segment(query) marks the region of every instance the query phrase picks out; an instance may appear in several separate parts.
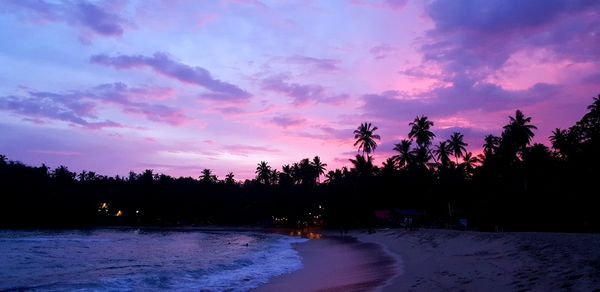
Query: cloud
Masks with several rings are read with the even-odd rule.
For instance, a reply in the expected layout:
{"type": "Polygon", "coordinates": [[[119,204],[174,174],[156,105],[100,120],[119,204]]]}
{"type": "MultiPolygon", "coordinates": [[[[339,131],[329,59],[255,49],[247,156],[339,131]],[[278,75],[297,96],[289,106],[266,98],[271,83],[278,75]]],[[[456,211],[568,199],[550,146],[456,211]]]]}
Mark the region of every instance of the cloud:
{"type": "Polygon", "coordinates": [[[434,70],[438,68],[431,68],[422,64],[410,67],[398,71],[399,74],[412,78],[419,79],[428,79],[443,80],[448,79],[438,70],[434,70]]]}
{"type": "Polygon", "coordinates": [[[172,60],[168,54],[160,52],[156,52],[153,56],[149,57],[141,55],[120,55],[112,57],[104,54],[95,55],[89,60],[93,63],[113,67],[119,69],[129,69],[139,67],[148,67],[161,74],[179,81],[185,83],[197,85],[209,90],[210,92],[200,95],[203,97],[218,100],[245,100],[251,97],[249,93],[234,85],[214,78],[209,71],[201,67],[194,67],[172,60]]]}
{"type": "MultiPolygon", "coordinates": [[[[55,93],[51,92],[31,91],[25,96],[5,96],[0,99],[0,108],[26,117],[34,121],[41,122],[45,119],[64,121],[88,128],[120,127],[124,125],[108,120],[98,120],[97,113],[97,103],[117,104],[123,112],[139,114],[154,122],[165,123],[172,125],[182,124],[188,119],[181,110],[161,104],[154,104],[137,101],[145,97],[151,97],[154,93],[152,88],[128,88],[124,83],[112,83],[104,84],[85,90],[55,93]]],[[[158,88],[158,94],[164,93],[164,89],[158,88]]]]}
{"type": "Polygon", "coordinates": [[[314,70],[326,71],[327,72],[337,71],[340,69],[338,65],[341,63],[341,60],[334,59],[318,58],[297,55],[292,57],[287,58],[287,61],[291,63],[304,65],[314,70]]]}
{"type": "Polygon", "coordinates": [[[405,7],[408,2],[408,0],[385,0],[385,2],[386,4],[394,9],[401,9],[405,7]]]}
{"type": "Polygon", "coordinates": [[[365,7],[375,8],[382,9],[388,9],[390,8],[394,10],[400,10],[404,8],[408,2],[408,0],[385,0],[381,1],[363,0],[352,0],[348,2],[353,5],[357,5],[365,7]]]}
{"type": "Polygon", "coordinates": [[[397,47],[387,44],[379,44],[381,45],[374,46],[370,48],[369,52],[373,57],[373,58],[377,60],[381,60],[386,58],[397,51],[398,49],[397,47]]]}
{"type": "Polygon", "coordinates": [[[301,118],[296,118],[288,116],[276,116],[271,119],[272,122],[279,126],[283,128],[286,128],[291,126],[295,126],[303,124],[306,120],[307,119],[301,118]]]}
{"type": "Polygon", "coordinates": [[[354,135],[353,133],[354,129],[350,128],[345,128],[341,129],[335,128],[329,126],[323,125],[324,126],[319,126],[318,129],[322,131],[324,133],[324,137],[325,137],[329,139],[336,139],[343,140],[352,138],[354,135]]]}
{"type": "MultiPolygon", "coordinates": [[[[99,5],[86,1],[72,1],[50,2],[42,0],[9,0],[2,3],[12,6],[29,17],[36,21],[55,22],[63,22],[77,28],[83,28],[88,31],[90,31],[97,35],[108,36],[122,36],[127,22],[116,13],[104,6],[99,5]]],[[[14,11],[3,10],[6,12],[12,12],[14,11]]]]}
{"type": "Polygon", "coordinates": [[[331,142],[332,141],[346,141],[353,138],[353,133],[354,129],[346,128],[336,128],[325,125],[317,125],[312,127],[310,131],[301,131],[288,133],[288,135],[292,135],[298,137],[306,138],[310,138],[320,140],[331,142]]]}
{"type": "Polygon", "coordinates": [[[91,102],[80,100],[77,94],[59,94],[44,92],[29,92],[27,96],[3,96],[0,100],[0,109],[14,113],[31,119],[37,123],[44,123],[46,119],[62,121],[72,124],[94,129],[109,127],[120,127],[121,125],[115,122],[108,120],[98,120],[94,112],[95,104],[91,102]]]}
{"type": "Polygon", "coordinates": [[[600,2],[589,0],[564,1],[560,0],[538,1],[504,0],[473,0],[471,1],[433,1],[426,8],[426,14],[430,16],[435,24],[434,28],[426,32],[426,36],[420,47],[425,60],[443,64],[448,74],[480,77],[489,74],[503,65],[512,54],[520,50],[543,47],[557,58],[582,61],[594,61],[600,59],[600,2]]]}
{"type": "Polygon", "coordinates": [[[436,88],[423,94],[421,98],[405,95],[398,91],[388,91],[378,94],[368,94],[363,96],[363,110],[367,116],[380,119],[409,119],[416,115],[441,116],[452,115],[463,111],[476,110],[481,110],[492,112],[516,108],[532,104],[548,99],[554,98],[562,94],[560,86],[541,83],[535,85],[525,90],[507,90],[497,85],[491,83],[477,82],[470,80],[456,80],[451,87],[436,88]]]}
{"type": "Polygon", "coordinates": [[[232,154],[245,156],[249,154],[256,153],[273,153],[280,152],[279,150],[267,147],[260,146],[246,145],[240,144],[236,144],[234,145],[227,145],[223,146],[223,148],[232,154]]]}
{"type": "MultiPolygon", "coordinates": [[[[113,103],[121,105],[124,112],[141,114],[152,121],[174,125],[179,125],[188,120],[182,110],[161,104],[154,104],[136,101],[136,97],[150,97],[156,94],[152,88],[129,88],[124,83],[116,82],[118,83],[105,84],[94,87],[90,94],[93,98],[104,102],[113,103]]],[[[158,94],[162,93],[163,89],[159,88],[158,94]]]]}
{"type": "Polygon", "coordinates": [[[338,95],[329,95],[325,87],[315,84],[301,84],[288,82],[286,77],[281,76],[271,76],[273,77],[266,78],[262,80],[262,89],[282,93],[292,98],[295,105],[304,105],[310,102],[337,103],[342,101],[348,98],[348,96],[344,94],[338,95]]]}
{"type": "Polygon", "coordinates": [[[268,90],[286,94],[293,99],[295,104],[304,104],[310,101],[317,101],[322,99],[325,93],[325,88],[319,85],[307,84],[288,83],[285,78],[279,77],[272,77],[262,80],[262,88],[268,90]]]}

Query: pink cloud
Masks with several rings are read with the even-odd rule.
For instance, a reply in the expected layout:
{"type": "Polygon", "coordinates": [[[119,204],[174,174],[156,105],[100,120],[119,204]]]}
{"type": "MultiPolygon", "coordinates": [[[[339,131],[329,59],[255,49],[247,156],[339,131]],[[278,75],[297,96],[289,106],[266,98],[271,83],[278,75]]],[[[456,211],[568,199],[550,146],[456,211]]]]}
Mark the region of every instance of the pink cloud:
{"type": "Polygon", "coordinates": [[[386,58],[398,51],[398,48],[394,46],[387,44],[379,44],[381,45],[374,46],[369,49],[370,54],[372,55],[374,59],[379,60],[385,59],[386,58]]]}
{"type": "Polygon", "coordinates": [[[240,155],[247,155],[251,153],[275,153],[280,152],[279,150],[272,148],[260,146],[246,145],[239,144],[235,144],[233,145],[227,145],[223,146],[223,148],[233,154],[240,155]]]}
{"type": "MultiPolygon", "coordinates": [[[[185,115],[182,110],[162,104],[155,104],[137,101],[141,95],[150,96],[155,92],[151,89],[137,88],[130,88],[121,82],[109,84],[104,84],[82,91],[59,92],[61,93],[29,91],[27,96],[7,96],[0,99],[0,108],[28,118],[39,120],[49,119],[68,122],[72,124],[92,129],[116,127],[124,127],[120,123],[109,120],[98,120],[98,102],[118,105],[126,113],[140,114],[152,121],[174,125],[179,125],[189,120],[185,115]]],[[[164,91],[160,88],[159,95],[164,91]]]]}
{"type": "Polygon", "coordinates": [[[296,118],[289,116],[287,116],[283,115],[285,116],[277,116],[272,118],[271,121],[275,124],[283,128],[287,128],[293,126],[298,126],[304,124],[307,120],[303,118],[296,118]]]}
{"type": "Polygon", "coordinates": [[[96,4],[86,1],[78,1],[72,2],[68,1],[60,2],[49,2],[42,0],[33,1],[29,0],[17,0],[15,1],[9,0],[4,3],[18,8],[23,13],[37,21],[56,22],[64,22],[74,27],[82,28],[97,35],[108,36],[120,36],[124,33],[124,29],[128,23],[117,13],[110,10],[111,7],[96,4]]]}
{"type": "Polygon", "coordinates": [[[334,59],[318,58],[311,57],[305,56],[297,55],[285,59],[292,64],[299,64],[304,65],[313,70],[318,70],[328,72],[336,71],[340,70],[339,65],[341,62],[341,60],[334,59]]]}
{"type": "Polygon", "coordinates": [[[170,56],[164,53],[159,52],[150,57],[139,55],[120,55],[113,57],[101,54],[92,56],[89,60],[93,63],[114,67],[118,69],[129,69],[137,67],[150,67],[155,71],[167,77],[173,78],[181,82],[198,85],[204,87],[210,91],[200,95],[209,99],[226,100],[244,100],[250,98],[250,94],[242,89],[234,85],[214,78],[209,71],[201,67],[194,67],[172,60],[170,56]]]}
{"type": "Polygon", "coordinates": [[[38,123],[50,119],[50,120],[63,121],[73,125],[81,126],[86,128],[95,129],[115,127],[123,126],[115,121],[98,119],[95,112],[95,103],[79,99],[77,94],[59,94],[44,92],[29,92],[28,96],[5,96],[0,99],[0,109],[11,112],[18,115],[26,117],[38,123]]]}
{"type": "Polygon", "coordinates": [[[273,76],[262,80],[262,89],[284,94],[293,99],[293,103],[296,105],[305,105],[310,102],[325,103],[338,103],[348,98],[348,96],[343,94],[339,95],[333,95],[329,94],[325,87],[317,84],[303,84],[288,82],[286,77],[281,76],[273,76]]]}

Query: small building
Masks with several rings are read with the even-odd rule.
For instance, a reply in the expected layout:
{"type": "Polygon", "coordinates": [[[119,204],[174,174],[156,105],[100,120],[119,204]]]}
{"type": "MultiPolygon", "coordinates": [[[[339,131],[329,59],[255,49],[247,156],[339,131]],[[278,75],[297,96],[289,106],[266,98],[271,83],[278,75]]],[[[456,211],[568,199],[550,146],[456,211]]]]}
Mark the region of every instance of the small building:
{"type": "Polygon", "coordinates": [[[424,222],[425,213],[419,211],[411,209],[393,209],[393,213],[400,227],[404,227],[408,229],[414,229],[418,226],[424,222]]]}

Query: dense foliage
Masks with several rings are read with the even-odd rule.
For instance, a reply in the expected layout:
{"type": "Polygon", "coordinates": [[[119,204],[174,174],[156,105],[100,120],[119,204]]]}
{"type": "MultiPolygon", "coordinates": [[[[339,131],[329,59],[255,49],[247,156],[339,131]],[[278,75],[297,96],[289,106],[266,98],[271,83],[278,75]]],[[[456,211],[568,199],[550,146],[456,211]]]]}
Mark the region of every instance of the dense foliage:
{"type": "Polygon", "coordinates": [[[238,183],[231,172],[221,181],[208,168],[196,179],[188,177],[175,178],[148,170],[139,174],[131,172],[128,177],[109,177],[86,171],[76,174],[62,166],[52,170],[43,165],[39,167],[27,166],[0,156],[0,181],[2,188],[0,211],[0,227],[64,227],[102,225],[196,225],[211,224],[234,225],[280,225],[292,227],[310,225],[357,227],[375,225],[374,211],[394,209],[415,210],[424,215],[423,224],[437,226],[452,226],[465,217],[474,229],[581,231],[600,231],[600,216],[597,209],[597,181],[600,168],[600,96],[595,98],[582,119],[568,129],[556,129],[550,138],[551,148],[541,144],[531,144],[536,128],[529,117],[517,110],[499,136],[488,135],[484,140],[482,154],[475,156],[467,150],[462,134],[454,133],[448,139],[434,143],[433,123],[425,115],[415,118],[406,139],[398,142],[393,149],[397,154],[387,159],[381,167],[375,166],[371,155],[377,147],[377,128],[368,123],[361,124],[353,134],[360,154],[351,159],[352,167],[327,171],[327,166],[318,156],[274,169],[266,162],[260,162],[256,169],[256,179],[238,183]]]}

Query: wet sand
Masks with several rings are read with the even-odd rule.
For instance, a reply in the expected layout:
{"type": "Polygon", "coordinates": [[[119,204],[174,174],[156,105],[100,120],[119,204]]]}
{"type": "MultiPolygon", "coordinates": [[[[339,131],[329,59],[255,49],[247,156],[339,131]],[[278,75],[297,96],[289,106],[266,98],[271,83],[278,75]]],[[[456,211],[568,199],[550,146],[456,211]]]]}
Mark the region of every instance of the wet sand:
{"type": "Polygon", "coordinates": [[[353,237],[337,237],[331,236],[294,245],[296,249],[302,257],[304,267],[296,272],[274,278],[266,285],[258,288],[257,291],[283,291],[287,292],[298,291],[369,291],[380,287],[397,274],[396,260],[383,250],[381,246],[375,243],[360,242],[353,237]]]}
{"type": "Polygon", "coordinates": [[[299,244],[295,247],[303,258],[304,268],[296,272],[278,277],[257,291],[479,291],[600,291],[600,234],[529,233],[494,233],[425,229],[410,231],[390,229],[378,230],[376,234],[354,231],[347,238],[331,237],[299,244]]]}

